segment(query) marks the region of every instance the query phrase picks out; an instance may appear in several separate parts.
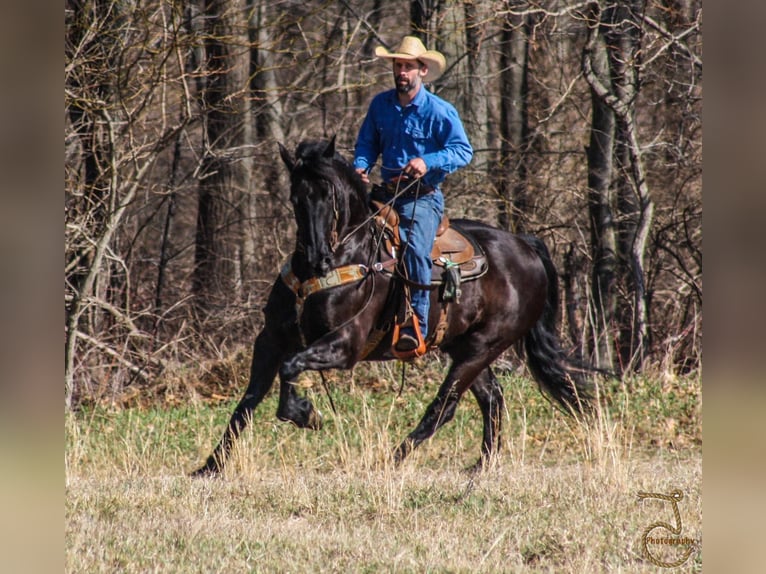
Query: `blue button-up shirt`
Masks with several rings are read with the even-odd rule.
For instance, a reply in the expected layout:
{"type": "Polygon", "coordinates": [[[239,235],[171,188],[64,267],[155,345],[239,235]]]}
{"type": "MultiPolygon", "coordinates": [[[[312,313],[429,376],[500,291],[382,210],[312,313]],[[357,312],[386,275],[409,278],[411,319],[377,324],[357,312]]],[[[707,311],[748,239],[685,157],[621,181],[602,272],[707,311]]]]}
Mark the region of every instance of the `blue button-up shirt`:
{"type": "Polygon", "coordinates": [[[359,132],[355,149],[354,168],[370,169],[382,155],[381,176],[385,183],[402,174],[401,170],[411,159],[419,157],[424,160],[428,169],[421,181],[426,185],[438,187],[448,174],[469,163],[474,154],[458,114],[453,105],[433,94],[421,86],[413,101],[404,108],[400,105],[396,90],[385,91],[374,97],[359,132]]]}

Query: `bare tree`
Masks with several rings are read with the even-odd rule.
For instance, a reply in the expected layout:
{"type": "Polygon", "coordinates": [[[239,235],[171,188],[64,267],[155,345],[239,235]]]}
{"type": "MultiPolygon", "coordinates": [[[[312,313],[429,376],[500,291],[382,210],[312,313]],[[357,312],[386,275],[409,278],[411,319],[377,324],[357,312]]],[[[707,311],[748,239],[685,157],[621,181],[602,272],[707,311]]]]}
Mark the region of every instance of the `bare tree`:
{"type": "Polygon", "coordinates": [[[76,374],[78,362],[83,364],[83,370],[108,371],[115,364],[129,377],[143,376],[145,366],[157,361],[148,354],[147,338],[131,311],[129,275],[129,250],[121,249],[121,238],[129,211],[139,199],[141,190],[147,187],[152,169],[170,148],[188,118],[170,117],[161,106],[159,112],[151,107],[158,101],[162,102],[162,85],[173,73],[169,58],[174,54],[178,37],[173,12],[153,13],[157,27],[143,27],[146,12],[126,10],[122,3],[106,0],[93,3],[70,2],[67,6],[65,101],[69,120],[66,163],[66,286],[65,401],[68,408],[85,389],[78,385],[76,374]],[[147,66],[148,54],[154,54],[156,65],[147,66]]]}
{"type": "Polygon", "coordinates": [[[412,32],[448,57],[449,68],[433,88],[458,107],[477,153],[471,167],[448,178],[445,188],[450,216],[478,218],[543,237],[563,272],[571,342],[605,367],[642,369],[642,364],[689,370],[698,367],[701,331],[701,0],[603,0],[586,3],[505,1],[496,4],[415,0],[402,5],[374,0],[333,3],[291,0],[277,5],[258,0],[187,0],[180,2],[66,1],[65,68],[65,210],[66,403],[121,394],[136,381],[149,388],[161,384],[163,368],[246,348],[266,292],[294,241],[284,174],[275,158],[277,141],[292,146],[302,139],[337,134],[340,150],[349,155],[367,103],[375,93],[390,87],[390,71],[373,57],[374,45],[390,45],[412,32]]]}
{"type": "Polygon", "coordinates": [[[426,46],[431,46],[431,41],[433,23],[433,19],[438,10],[441,3],[439,0],[410,0],[410,33],[420,38],[426,46]]]}
{"type": "Polygon", "coordinates": [[[609,84],[610,72],[606,46],[599,32],[600,24],[599,12],[590,12],[588,23],[591,31],[583,63],[591,80],[591,95],[592,115],[590,129],[590,141],[587,148],[588,170],[588,204],[591,254],[592,258],[591,279],[593,304],[591,318],[593,337],[591,352],[598,367],[613,368],[615,358],[613,354],[614,344],[613,330],[616,308],[616,284],[617,262],[616,234],[613,207],[612,188],[615,141],[615,112],[593,86],[596,81],[601,85],[609,84]]]}
{"type": "Polygon", "coordinates": [[[247,198],[252,170],[252,161],[245,147],[253,142],[248,92],[250,68],[250,54],[247,27],[247,12],[244,0],[212,0],[205,3],[206,40],[205,45],[206,54],[205,67],[206,85],[202,95],[204,122],[204,153],[200,178],[193,287],[198,312],[205,318],[215,309],[220,314],[229,302],[242,300],[244,280],[242,262],[243,250],[244,240],[243,230],[251,214],[247,208],[247,198]]]}
{"type": "MultiPolygon", "coordinates": [[[[596,106],[608,106],[607,114],[613,115],[616,123],[615,140],[610,148],[603,150],[616,158],[620,168],[616,173],[618,181],[618,251],[627,289],[633,295],[631,313],[621,313],[620,329],[621,363],[640,370],[644,361],[648,343],[648,310],[644,258],[652,222],[654,207],[645,173],[635,118],[635,105],[638,88],[638,54],[641,36],[640,16],[644,8],[642,0],[620,0],[607,2],[603,12],[596,1],[589,4],[592,20],[599,23],[592,26],[584,54],[583,71],[597,101],[594,105],[594,116],[596,106]],[[599,30],[605,42],[608,70],[606,77],[603,69],[598,70],[594,55],[598,41],[599,30]]],[[[615,224],[607,217],[593,222],[602,236],[604,227],[615,224]]],[[[611,296],[594,281],[598,288],[598,297],[611,296]]],[[[603,276],[612,281],[612,270],[603,276]]]]}
{"type": "Polygon", "coordinates": [[[524,228],[524,221],[528,208],[526,182],[527,169],[526,165],[530,132],[528,121],[528,41],[530,14],[524,10],[526,2],[522,0],[510,0],[508,4],[509,9],[503,21],[501,38],[500,73],[500,92],[501,96],[500,117],[501,151],[498,169],[499,189],[501,199],[498,220],[498,224],[503,228],[522,232],[524,228]]]}
{"type": "Polygon", "coordinates": [[[497,90],[493,65],[493,53],[485,46],[494,42],[492,27],[488,26],[492,19],[492,15],[488,7],[480,3],[463,1],[463,15],[465,34],[465,60],[466,64],[465,79],[456,83],[460,85],[460,103],[462,119],[474,150],[472,165],[473,178],[467,179],[467,183],[477,188],[490,189],[498,157],[496,150],[498,137],[496,107],[495,103],[497,90]]]}

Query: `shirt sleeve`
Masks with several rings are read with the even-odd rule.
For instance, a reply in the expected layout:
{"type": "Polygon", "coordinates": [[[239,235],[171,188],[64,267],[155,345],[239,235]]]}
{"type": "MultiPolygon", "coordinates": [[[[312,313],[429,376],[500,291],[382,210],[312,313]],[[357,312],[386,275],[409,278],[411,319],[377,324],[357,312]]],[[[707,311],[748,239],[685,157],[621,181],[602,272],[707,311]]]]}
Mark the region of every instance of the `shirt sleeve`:
{"type": "Polygon", "coordinates": [[[468,164],[473,156],[473,150],[455,107],[449,106],[439,124],[437,137],[441,145],[439,150],[421,156],[429,170],[439,170],[447,175],[468,164]]]}

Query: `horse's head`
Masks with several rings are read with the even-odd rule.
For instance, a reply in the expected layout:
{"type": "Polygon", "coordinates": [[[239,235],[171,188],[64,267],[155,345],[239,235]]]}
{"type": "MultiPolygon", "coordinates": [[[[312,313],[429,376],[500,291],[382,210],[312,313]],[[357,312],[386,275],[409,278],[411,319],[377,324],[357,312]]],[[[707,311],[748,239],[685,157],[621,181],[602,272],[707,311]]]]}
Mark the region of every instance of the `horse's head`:
{"type": "Polygon", "coordinates": [[[335,150],[335,136],[329,141],[306,141],[299,144],[293,157],[283,145],[279,144],[280,155],[290,173],[291,179],[290,201],[292,202],[297,229],[297,249],[304,252],[312,272],[319,276],[326,274],[333,266],[333,255],[340,242],[342,233],[349,220],[349,189],[348,172],[353,170],[335,150]]]}

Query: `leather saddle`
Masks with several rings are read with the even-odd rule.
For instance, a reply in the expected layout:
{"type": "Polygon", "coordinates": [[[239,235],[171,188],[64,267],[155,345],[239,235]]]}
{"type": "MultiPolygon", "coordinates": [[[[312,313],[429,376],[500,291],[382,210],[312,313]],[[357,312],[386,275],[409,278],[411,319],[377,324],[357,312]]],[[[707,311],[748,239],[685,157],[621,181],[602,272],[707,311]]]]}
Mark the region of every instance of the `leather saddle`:
{"type": "MultiPolygon", "coordinates": [[[[440,285],[443,281],[443,274],[450,267],[459,266],[461,281],[479,278],[487,272],[487,258],[482,248],[471,235],[451,223],[445,213],[437,230],[434,245],[431,252],[432,268],[431,285],[440,285]]],[[[375,213],[374,219],[376,224],[383,230],[385,239],[384,243],[386,254],[396,261],[402,247],[399,229],[399,216],[392,206],[371,199],[370,203],[375,213]]]]}

